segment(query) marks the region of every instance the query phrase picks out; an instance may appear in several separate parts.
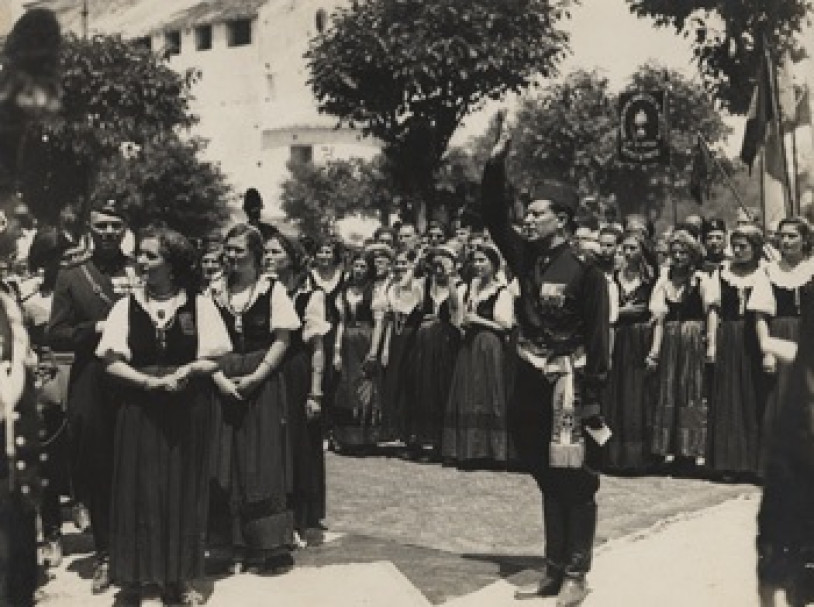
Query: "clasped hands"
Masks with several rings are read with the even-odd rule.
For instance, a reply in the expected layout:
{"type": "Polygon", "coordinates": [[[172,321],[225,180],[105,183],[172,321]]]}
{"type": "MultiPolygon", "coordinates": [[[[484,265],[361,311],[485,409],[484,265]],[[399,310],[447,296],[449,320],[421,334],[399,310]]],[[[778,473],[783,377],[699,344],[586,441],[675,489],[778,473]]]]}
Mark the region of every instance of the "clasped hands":
{"type": "Polygon", "coordinates": [[[249,374],[229,378],[220,372],[214,376],[214,382],[224,397],[239,401],[243,401],[261,385],[266,376],[260,374],[259,369],[249,374]]]}
{"type": "Polygon", "coordinates": [[[210,374],[217,368],[217,364],[213,361],[207,360],[198,360],[182,366],[172,373],[162,376],[149,376],[145,381],[145,389],[149,391],[179,392],[185,388],[188,384],[190,379],[196,376],[210,374]]]}

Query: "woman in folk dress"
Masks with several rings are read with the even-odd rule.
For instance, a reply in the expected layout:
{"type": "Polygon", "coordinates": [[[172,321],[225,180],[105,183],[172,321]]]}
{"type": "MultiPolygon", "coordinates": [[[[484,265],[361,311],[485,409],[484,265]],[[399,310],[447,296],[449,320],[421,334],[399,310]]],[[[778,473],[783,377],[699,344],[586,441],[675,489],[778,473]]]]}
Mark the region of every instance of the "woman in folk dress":
{"type": "Polygon", "coordinates": [[[228,512],[226,519],[233,553],[234,572],[239,572],[246,564],[253,563],[273,572],[281,572],[294,565],[290,550],[293,545],[293,513],[289,498],[293,488],[288,430],[288,407],[286,389],[281,367],[290,339],[290,333],[300,328],[300,321],[283,284],[262,273],[264,262],[264,247],[260,231],[248,224],[238,224],[229,231],[224,240],[226,271],[222,281],[213,289],[213,297],[233,343],[234,351],[220,359],[221,370],[213,376],[218,392],[215,431],[215,481],[228,512]]]}
{"type": "Polygon", "coordinates": [[[464,468],[506,466],[508,457],[508,444],[506,420],[507,408],[506,347],[508,334],[513,324],[513,298],[505,282],[496,277],[501,265],[501,255],[493,245],[483,244],[476,247],[471,254],[471,264],[476,276],[462,292],[463,305],[456,321],[465,334],[455,366],[445,416],[443,439],[443,459],[449,463],[464,468]]]}
{"type": "Polygon", "coordinates": [[[323,339],[332,327],[327,319],[325,293],[320,289],[311,289],[303,276],[302,257],[296,247],[285,237],[278,234],[267,240],[265,246],[267,269],[286,289],[294,304],[301,326],[291,333],[282,368],[285,379],[289,413],[289,435],[291,440],[293,465],[293,500],[295,539],[300,546],[308,545],[309,530],[320,530],[323,526],[322,521],[326,515],[326,491],[325,458],[323,447],[322,402],[323,373],[325,362],[323,339]]]}
{"type": "Polygon", "coordinates": [[[367,253],[359,252],[352,257],[349,276],[338,298],[340,320],[337,330],[337,347],[334,352],[333,362],[334,368],[339,374],[335,403],[334,420],[334,434],[335,448],[342,450],[363,450],[377,444],[379,437],[379,427],[381,416],[380,397],[374,370],[365,363],[369,353],[375,324],[373,309],[374,287],[373,283],[374,273],[373,261],[367,253]]]}
{"type": "Polygon", "coordinates": [[[200,597],[189,583],[203,575],[209,490],[209,459],[212,388],[209,376],[217,370],[216,359],[231,350],[231,341],[212,299],[197,295],[188,280],[194,275],[195,251],[185,237],[169,229],[145,230],[139,237],[137,261],[145,285],[113,305],[96,352],[107,363],[106,370],[121,386],[122,405],[116,425],[111,523],[110,569],[112,580],[138,594],[148,585],[160,587],[165,603],[200,604],[200,597]]]}
{"type": "Polygon", "coordinates": [[[656,397],[654,375],[647,372],[646,357],[652,342],[649,302],[658,271],[655,255],[647,238],[638,230],[625,232],[621,244],[623,258],[622,267],[613,274],[618,301],[612,353],[612,363],[606,390],[606,420],[613,433],[606,447],[606,466],[618,470],[644,470],[650,459],[649,426],[652,403],[656,397]]]}
{"type": "Polygon", "coordinates": [[[651,294],[649,309],[654,321],[652,341],[645,363],[649,371],[655,373],[658,393],[652,415],[651,438],[651,454],[671,462],[677,457],[686,458],[701,466],[705,461],[707,452],[708,380],[704,364],[714,360],[717,325],[717,310],[708,275],[701,271],[704,255],[703,248],[689,232],[679,229],[669,239],[671,266],[657,281],[651,294]]]}
{"type": "MultiPolygon", "coordinates": [[[[793,342],[798,342],[802,302],[801,295],[802,289],[811,279],[814,274],[814,267],[809,256],[811,245],[811,230],[808,223],[801,218],[791,217],[780,221],[778,228],[780,243],[780,258],[766,264],[765,268],[772,289],[767,333],[757,335],[762,342],[769,336],[793,342]]],[[[788,365],[779,365],[770,356],[765,360],[764,370],[769,374],[767,390],[766,404],[761,423],[761,434],[759,452],[759,471],[764,473],[772,439],[774,425],[785,399],[790,369],[788,365]]]]}
{"type": "Polygon", "coordinates": [[[771,286],[761,263],[764,241],[762,231],[755,226],[746,225],[735,228],[730,237],[732,259],[725,261],[712,278],[720,320],[716,343],[715,372],[709,415],[708,442],[709,464],[719,474],[754,476],[758,471],[758,449],[759,427],[765,405],[766,385],[763,368],[771,362],[770,358],[765,359],[758,336],[767,333],[766,319],[772,310],[771,286]]]}

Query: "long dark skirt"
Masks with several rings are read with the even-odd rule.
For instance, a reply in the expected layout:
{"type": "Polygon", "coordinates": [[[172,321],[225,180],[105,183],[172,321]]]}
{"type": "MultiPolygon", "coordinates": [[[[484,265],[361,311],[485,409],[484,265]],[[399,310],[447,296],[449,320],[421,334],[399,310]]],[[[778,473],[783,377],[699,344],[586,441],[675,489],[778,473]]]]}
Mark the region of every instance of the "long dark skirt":
{"type": "Polygon", "coordinates": [[[336,324],[332,324],[331,330],[323,336],[323,344],[325,363],[323,374],[322,389],[323,394],[321,406],[322,410],[322,420],[321,424],[324,437],[332,433],[335,425],[336,393],[340,377],[339,372],[334,368],[332,363],[336,346],[337,328],[336,324]]]}
{"type": "MultiPolygon", "coordinates": [[[[116,424],[111,526],[110,573],[117,584],[154,583],[163,586],[192,580],[203,575],[209,492],[212,395],[211,379],[194,379],[186,389],[178,393],[145,392],[132,389],[121,390],[123,404],[116,424]]],[[[173,369],[141,368],[144,373],[162,376],[173,369]]]]}
{"type": "MultiPolygon", "coordinates": [[[[228,501],[231,543],[236,547],[268,551],[293,546],[293,512],[288,502],[293,489],[286,390],[282,374],[276,371],[245,401],[228,400],[217,394],[213,424],[215,476],[213,495],[220,495],[228,501]]],[[[221,368],[227,377],[245,376],[253,372],[267,353],[263,350],[245,355],[228,354],[221,359],[221,368]]]]}
{"type": "Polygon", "coordinates": [[[460,332],[454,325],[439,320],[435,320],[424,325],[417,331],[415,349],[415,375],[416,385],[415,398],[410,409],[410,420],[409,437],[416,446],[428,446],[440,450],[445,411],[460,344],[460,332]]]}
{"type": "MultiPolygon", "coordinates": [[[[792,606],[814,603],[814,481],[814,374],[814,353],[810,339],[800,339],[798,355],[790,370],[785,395],[773,428],[774,436],[768,453],[763,495],[758,516],[758,579],[762,587],[785,589],[793,600],[789,601],[792,606]]],[[[808,335],[812,325],[802,324],[801,335],[808,335]]]]}
{"type": "Polygon", "coordinates": [[[489,329],[467,332],[460,350],[452,377],[452,383],[445,415],[442,448],[443,459],[466,466],[479,462],[491,467],[495,464],[505,464],[507,460],[507,427],[506,346],[502,337],[489,329]]]}
{"type": "Polygon", "coordinates": [[[713,469],[720,472],[739,473],[757,473],[758,455],[758,421],[762,415],[763,402],[761,396],[763,386],[760,355],[753,325],[742,320],[724,321],[719,325],[713,394],[710,404],[708,441],[709,463],[713,469]]]}
{"type": "Polygon", "coordinates": [[[649,434],[653,405],[658,395],[658,375],[646,371],[645,360],[652,342],[652,327],[647,323],[635,323],[619,326],[616,331],[612,356],[612,366],[606,386],[605,411],[606,421],[613,433],[605,451],[605,464],[607,468],[618,470],[641,470],[650,463],[651,456],[650,452],[651,438],[649,434]]]}
{"type": "Polygon", "coordinates": [[[415,362],[414,356],[417,327],[406,326],[398,333],[393,331],[391,335],[388,363],[383,372],[382,435],[383,440],[408,439],[410,413],[409,409],[415,404],[416,385],[415,362]]]}
{"type": "MultiPolygon", "coordinates": [[[[759,463],[759,471],[762,476],[765,472],[768,461],[768,454],[771,449],[771,442],[773,438],[775,425],[780,413],[787,392],[791,369],[790,365],[778,363],[775,376],[767,379],[767,391],[765,408],[760,426],[759,463]]],[[[769,320],[770,335],[797,343],[800,333],[800,319],[793,317],[786,317],[769,320]]]]}
{"type": "Polygon", "coordinates": [[[373,328],[371,324],[348,325],[344,328],[341,348],[342,366],[334,402],[334,437],[341,447],[358,447],[375,445],[379,440],[381,416],[381,390],[380,379],[373,369],[363,369],[363,365],[369,352],[373,328]]]}
{"type": "Polygon", "coordinates": [[[703,321],[665,322],[664,332],[657,375],[658,386],[655,407],[652,414],[651,451],[653,455],[662,456],[672,455],[695,458],[706,457],[708,409],[705,367],[704,325],[703,321]]]}
{"type": "Polygon", "coordinates": [[[323,446],[323,434],[321,417],[309,421],[306,416],[306,400],[310,391],[311,373],[310,355],[304,348],[295,346],[287,353],[283,368],[289,408],[289,420],[293,467],[293,477],[292,502],[294,513],[294,527],[300,532],[318,525],[326,514],[326,490],[325,457],[323,446]]]}

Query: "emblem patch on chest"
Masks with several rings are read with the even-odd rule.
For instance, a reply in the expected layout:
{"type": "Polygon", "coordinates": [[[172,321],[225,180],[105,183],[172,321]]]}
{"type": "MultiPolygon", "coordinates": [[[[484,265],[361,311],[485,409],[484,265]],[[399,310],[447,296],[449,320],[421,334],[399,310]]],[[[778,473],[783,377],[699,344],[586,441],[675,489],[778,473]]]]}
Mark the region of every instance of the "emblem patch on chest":
{"type": "Polygon", "coordinates": [[[542,283],[539,293],[540,305],[545,308],[560,308],[564,306],[566,299],[566,284],[562,283],[542,283]]]}

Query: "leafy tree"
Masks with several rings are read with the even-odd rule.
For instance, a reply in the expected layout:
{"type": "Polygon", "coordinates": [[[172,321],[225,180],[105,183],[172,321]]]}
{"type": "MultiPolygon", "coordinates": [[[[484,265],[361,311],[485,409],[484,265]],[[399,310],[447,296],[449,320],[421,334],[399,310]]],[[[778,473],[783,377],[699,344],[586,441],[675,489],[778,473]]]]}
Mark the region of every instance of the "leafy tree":
{"type": "Polygon", "coordinates": [[[348,215],[355,213],[370,216],[378,216],[387,224],[393,194],[381,166],[381,156],[370,162],[356,157],[348,160],[332,160],[323,164],[303,163],[289,163],[290,178],[283,183],[281,197],[282,209],[304,234],[318,239],[332,233],[336,221],[348,215]]]}
{"type": "MultiPolygon", "coordinates": [[[[689,178],[693,150],[698,131],[713,145],[728,135],[728,129],[706,94],[677,72],[665,70],[655,65],[643,65],[633,74],[626,90],[658,90],[670,86],[670,165],[634,165],[621,162],[617,153],[618,133],[618,96],[609,90],[608,81],[595,72],[579,70],[567,75],[561,82],[549,84],[539,94],[522,99],[512,130],[513,146],[507,163],[512,182],[521,190],[531,191],[542,179],[559,179],[576,185],[583,196],[600,196],[601,201],[614,200],[623,214],[647,212],[660,213],[668,194],[680,199],[689,198],[689,178]]],[[[481,167],[494,140],[494,130],[490,129],[485,135],[472,143],[471,150],[481,167]]]]}
{"type": "MultiPolygon", "coordinates": [[[[377,217],[383,225],[388,225],[392,213],[401,209],[411,209],[420,202],[414,198],[408,198],[396,191],[384,167],[385,159],[380,154],[369,161],[357,158],[330,161],[324,164],[299,163],[288,165],[291,174],[282,187],[282,209],[304,234],[318,238],[331,233],[335,222],[351,214],[377,217]]],[[[450,148],[443,158],[439,169],[429,217],[448,221],[464,207],[473,205],[478,195],[483,164],[464,148],[450,148]]]]}
{"type": "Polygon", "coordinates": [[[463,118],[490,98],[498,99],[508,92],[521,92],[538,76],[550,76],[567,49],[568,35],[556,26],[567,16],[571,0],[514,0],[503,2],[488,0],[357,0],[335,11],[327,28],[313,40],[306,55],[311,74],[310,83],[322,111],[337,116],[341,124],[358,127],[383,143],[383,170],[389,175],[395,189],[409,199],[428,200],[434,196],[436,175],[450,139],[463,118]]]}
{"type": "Polygon", "coordinates": [[[118,154],[106,161],[100,169],[94,190],[95,195],[101,198],[116,198],[122,201],[133,226],[143,226],[154,223],[163,223],[189,236],[204,236],[229,217],[225,203],[230,194],[224,177],[217,165],[198,159],[203,143],[198,139],[181,139],[172,132],[147,143],[142,149],[118,154]]]}
{"type": "Polygon", "coordinates": [[[68,35],[62,46],[62,107],[57,116],[29,135],[23,148],[25,172],[20,176],[20,189],[25,200],[32,208],[43,209],[38,215],[54,222],[56,210],[66,203],[77,203],[84,208],[93,197],[111,192],[105,176],[114,175],[126,181],[118,187],[135,192],[144,186],[145,192],[134,205],[135,219],[162,219],[172,225],[185,226],[186,231],[211,228],[224,217],[227,191],[222,173],[197,160],[202,143],[195,141],[182,142],[180,138],[197,121],[190,111],[191,89],[197,77],[196,72],[176,73],[157,55],[117,36],[95,36],[87,40],[68,35]],[[153,167],[153,175],[149,176],[143,167],[124,167],[121,149],[126,142],[140,147],[143,153],[127,162],[153,167]],[[189,200],[194,200],[201,219],[187,224],[189,200]],[[162,183],[168,187],[163,197],[152,196],[152,183],[162,183]],[[185,173],[172,176],[165,174],[168,166],[185,173]],[[177,188],[182,182],[197,190],[185,192],[177,188]]]}
{"type": "Polygon", "coordinates": [[[754,79],[764,37],[777,60],[786,50],[799,59],[801,52],[801,41],[799,36],[814,6],[810,0],[627,0],[630,10],[639,17],[652,17],[658,27],[669,27],[691,39],[695,58],[708,89],[721,103],[723,107],[736,114],[745,114],[748,108],[754,79]]]}

